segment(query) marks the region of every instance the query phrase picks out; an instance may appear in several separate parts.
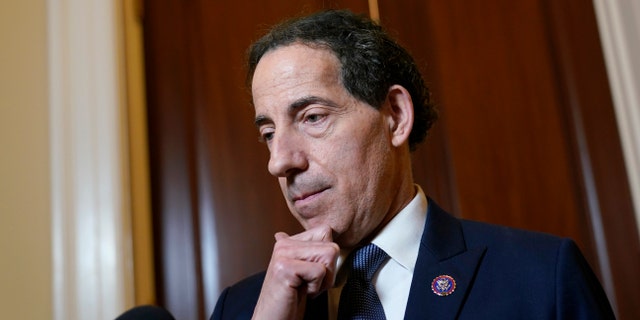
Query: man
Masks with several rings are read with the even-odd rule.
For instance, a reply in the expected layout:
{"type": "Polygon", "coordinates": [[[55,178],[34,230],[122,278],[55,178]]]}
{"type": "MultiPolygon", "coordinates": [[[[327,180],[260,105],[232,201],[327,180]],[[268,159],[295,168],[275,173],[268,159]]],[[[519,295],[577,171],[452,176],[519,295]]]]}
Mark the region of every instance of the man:
{"type": "Polygon", "coordinates": [[[421,76],[410,55],[372,21],[345,11],[325,11],[279,24],[251,47],[249,55],[249,77],[255,110],[255,123],[270,152],[268,170],[278,179],[289,209],[306,231],[295,235],[278,233],[267,271],[244,280],[223,291],[211,319],[346,319],[351,318],[426,319],[604,319],[614,317],[602,288],[573,242],[551,236],[456,219],[443,211],[412,180],[410,153],[425,137],[436,116],[421,76]],[[369,258],[360,258],[364,251],[374,252],[380,264],[372,267],[369,258]],[[358,278],[361,273],[367,273],[369,278],[358,278]]]}

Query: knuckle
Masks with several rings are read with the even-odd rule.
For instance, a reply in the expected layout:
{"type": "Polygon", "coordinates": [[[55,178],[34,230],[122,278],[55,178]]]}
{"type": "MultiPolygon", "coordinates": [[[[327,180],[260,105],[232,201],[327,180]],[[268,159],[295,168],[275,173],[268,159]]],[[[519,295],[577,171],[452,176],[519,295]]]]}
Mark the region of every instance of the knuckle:
{"type": "Polygon", "coordinates": [[[332,228],[327,225],[323,225],[319,227],[319,233],[321,237],[322,240],[331,240],[332,238],[332,228]]]}

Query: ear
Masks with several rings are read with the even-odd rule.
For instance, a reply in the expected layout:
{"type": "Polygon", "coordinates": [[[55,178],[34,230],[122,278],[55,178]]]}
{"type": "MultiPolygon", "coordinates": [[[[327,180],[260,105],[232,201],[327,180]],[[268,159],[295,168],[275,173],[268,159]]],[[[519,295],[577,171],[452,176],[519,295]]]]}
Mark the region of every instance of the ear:
{"type": "Polygon", "coordinates": [[[389,88],[386,101],[388,105],[389,113],[388,122],[390,126],[391,140],[392,143],[396,148],[407,142],[413,126],[414,116],[414,112],[412,100],[410,94],[403,86],[398,85],[394,85],[389,88]]]}

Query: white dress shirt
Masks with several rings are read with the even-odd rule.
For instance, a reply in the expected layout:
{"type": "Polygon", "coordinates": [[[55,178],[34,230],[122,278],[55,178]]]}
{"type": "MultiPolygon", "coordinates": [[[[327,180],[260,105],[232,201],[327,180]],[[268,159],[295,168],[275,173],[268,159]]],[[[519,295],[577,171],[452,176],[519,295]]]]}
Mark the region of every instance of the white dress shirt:
{"type": "MultiPolygon", "coordinates": [[[[415,196],[410,203],[399,212],[375,237],[372,242],[382,249],[389,255],[390,259],[382,265],[373,279],[374,284],[384,310],[387,319],[403,319],[407,303],[414,270],[424,226],[426,220],[427,202],[426,196],[420,186],[415,185],[417,191],[415,196]]],[[[329,319],[336,319],[341,290],[346,280],[344,273],[339,272],[335,287],[329,290],[329,319]]],[[[337,265],[339,269],[349,252],[342,252],[337,265]]]]}

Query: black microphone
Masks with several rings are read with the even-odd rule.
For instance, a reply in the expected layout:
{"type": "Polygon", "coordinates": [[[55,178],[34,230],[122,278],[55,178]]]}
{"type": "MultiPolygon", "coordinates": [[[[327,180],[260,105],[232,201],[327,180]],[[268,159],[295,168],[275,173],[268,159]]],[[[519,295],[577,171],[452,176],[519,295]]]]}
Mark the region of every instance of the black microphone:
{"type": "Polygon", "coordinates": [[[173,316],[168,311],[163,308],[155,306],[147,305],[139,306],[130,309],[119,316],[114,320],[175,320],[173,316]]]}

